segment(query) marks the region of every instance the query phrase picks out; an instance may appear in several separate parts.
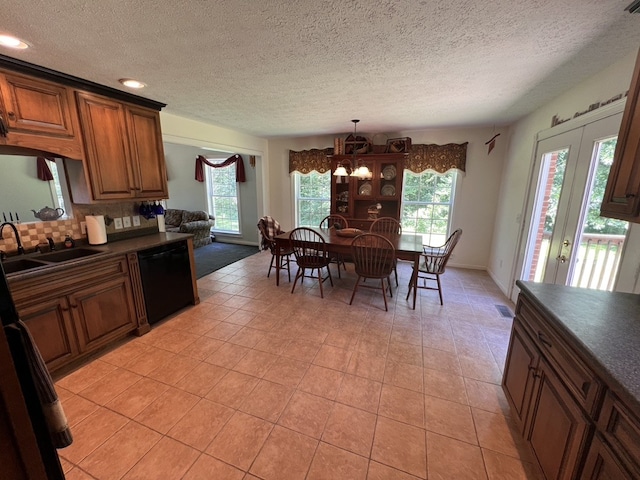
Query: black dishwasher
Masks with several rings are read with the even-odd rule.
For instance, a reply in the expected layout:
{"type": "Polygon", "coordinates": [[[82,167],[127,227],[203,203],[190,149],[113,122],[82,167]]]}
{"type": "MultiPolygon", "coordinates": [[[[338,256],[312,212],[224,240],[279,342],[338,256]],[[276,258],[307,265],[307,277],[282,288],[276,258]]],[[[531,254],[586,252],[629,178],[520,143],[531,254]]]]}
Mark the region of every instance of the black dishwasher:
{"type": "Polygon", "coordinates": [[[138,257],[148,321],[151,324],[160,320],[193,302],[193,292],[191,278],[191,272],[187,242],[183,241],[159,246],[138,252],[138,257]]]}

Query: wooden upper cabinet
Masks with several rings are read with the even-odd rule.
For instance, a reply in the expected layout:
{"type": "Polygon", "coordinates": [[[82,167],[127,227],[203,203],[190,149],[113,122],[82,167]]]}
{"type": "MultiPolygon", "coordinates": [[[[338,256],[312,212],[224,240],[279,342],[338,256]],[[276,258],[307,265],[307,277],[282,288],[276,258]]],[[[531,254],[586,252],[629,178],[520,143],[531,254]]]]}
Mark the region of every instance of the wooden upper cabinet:
{"type": "Polygon", "coordinates": [[[9,132],[2,140],[3,144],[19,147],[36,149],[70,158],[82,159],[82,147],[79,135],[79,125],[73,90],[66,86],[10,72],[0,71],[0,119],[9,132]]]}
{"type": "Polygon", "coordinates": [[[602,216],[616,218],[640,223],[640,86],[640,50],[639,53],[626,103],[613,161],[600,211],[602,216]]]}
{"type": "Polygon", "coordinates": [[[78,104],[83,131],[86,153],[86,164],[93,200],[107,200],[137,198],[157,199],[168,197],[168,191],[159,117],[159,112],[126,104],[97,95],[81,92],[77,92],[78,104]]]}
{"type": "Polygon", "coordinates": [[[131,106],[127,108],[127,121],[131,154],[133,161],[137,197],[154,198],[168,198],[167,178],[159,114],[157,111],[144,108],[131,106]]]}

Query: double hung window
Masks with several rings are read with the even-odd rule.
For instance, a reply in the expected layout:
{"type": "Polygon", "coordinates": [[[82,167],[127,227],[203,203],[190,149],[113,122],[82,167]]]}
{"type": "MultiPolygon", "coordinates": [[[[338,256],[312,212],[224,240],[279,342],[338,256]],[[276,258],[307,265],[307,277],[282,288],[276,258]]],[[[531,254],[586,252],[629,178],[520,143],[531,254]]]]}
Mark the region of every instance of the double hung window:
{"type": "MultiPolygon", "coordinates": [[[[205,174],[208,205],[209,213],[215,217],[215,225],[214,230],[218,232],[240,234],[240,223],[238,185],[236,181],[236,172],[235,163],[225,168],[209,168],[205,167],[205,174]]],[[[208,159],[213,162],[219,161],[222,162],[226,159],[223,158],[219,159],[208,159]]]]}

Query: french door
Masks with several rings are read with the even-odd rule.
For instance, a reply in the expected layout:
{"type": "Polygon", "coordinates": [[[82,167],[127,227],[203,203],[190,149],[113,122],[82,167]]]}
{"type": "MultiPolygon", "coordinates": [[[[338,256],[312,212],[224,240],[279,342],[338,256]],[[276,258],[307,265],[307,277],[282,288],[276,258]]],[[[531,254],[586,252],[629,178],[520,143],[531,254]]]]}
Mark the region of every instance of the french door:
{"type": "Polygon", "coordinates": [[[622,114],[618,113],[598,120],[581,127],[539,140],[537,144],[535,169],[538,173],[536,182],[531,190],[534,195],[531,212],[531,220],[521,278],[538,282],[568,285],[612,291],[616,277],[628,228],[628,222],[600,217],[599,209],[613,155],[622,114]]]}

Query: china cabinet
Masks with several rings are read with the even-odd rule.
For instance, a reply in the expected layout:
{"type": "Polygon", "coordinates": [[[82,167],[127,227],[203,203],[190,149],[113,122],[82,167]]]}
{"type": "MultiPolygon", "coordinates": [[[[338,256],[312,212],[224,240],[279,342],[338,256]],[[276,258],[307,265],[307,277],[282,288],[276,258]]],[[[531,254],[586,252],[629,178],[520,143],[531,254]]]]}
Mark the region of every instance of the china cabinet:
{"type": "Polygon", "coordinates": [[[341,215],[347,218],[350,227],[368,230],[371,223],[378,217],[392,217],[400,221],[400,213],[402,194],[404,162],[406,154],[368,154],[358,155],[355,161],[353,155],[332,155],[331,160],[331,213],[341,215]],[[369,174],[364,176],[358,175],[337,176],[333,174],[339,166],[345,166],[347,173],[362,165],[367,167],[369,174]]]}

